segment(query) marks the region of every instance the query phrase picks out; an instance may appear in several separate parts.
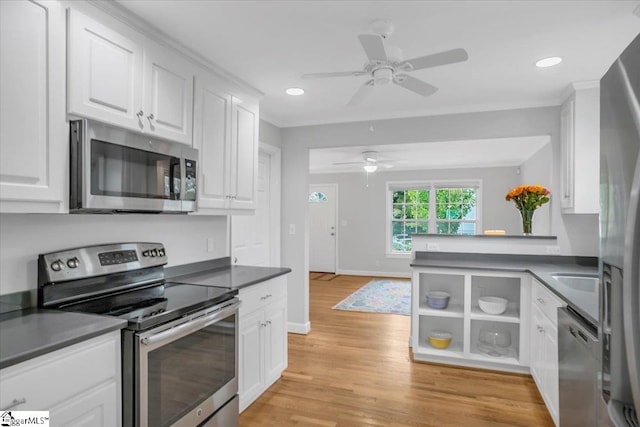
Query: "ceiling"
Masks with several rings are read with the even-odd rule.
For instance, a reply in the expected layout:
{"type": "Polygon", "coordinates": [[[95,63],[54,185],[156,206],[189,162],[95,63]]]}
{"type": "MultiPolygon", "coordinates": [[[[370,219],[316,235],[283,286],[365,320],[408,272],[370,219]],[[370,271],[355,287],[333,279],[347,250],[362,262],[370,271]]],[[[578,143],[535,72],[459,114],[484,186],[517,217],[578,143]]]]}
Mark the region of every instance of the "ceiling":
{"type": "Polygon", "coordinates": [[[640,1],[557,1],[480,1],[292,1],[118,0],[120,4],[179,42],[262,92],[261,117],[280,127],[473,111],[494,110],[560,104],[570,82],[598,80],[624,48],[640,31],[640,5],[640,1]],[[377,19],[391,20],[396,28],[387,41],[402,49],[404,60],[459,47],[468,51],[469,61],[416,71],[410,74],[439,88],[435,94],[424,98],[396,85],[376,87],[372,96],[359,107],[346,107],[347,102],[369,76],[303,80],[300,75],[307,73],[360,70],[367,60],[357,35],[371,33],[370,22],[377,19]],[[536,59],[559,55],[565,59],[556,67],[539,69],[534,66],[536,59]],[[293,97],[283,92],[290,87],[302,87],[306,95],[293,97]]]}
{"type": "Polygon", "coordinates": [[[364,161],[363,152],[372,151],[377,152],[377,163],[381,164],[376,173],[388,170],[413,170],[463,168],[470,167],[520,166],[551,141],[549,135],[543,136],[512,138],[504,138],[423,143],[356,146],[309,150],[309,167],[310,173],[330,173],[363,172],[364,161]],[[488,157],[485,153],[492,153],[488,157]],[[346,162],[356,164],[342,164],[346,162]]]}

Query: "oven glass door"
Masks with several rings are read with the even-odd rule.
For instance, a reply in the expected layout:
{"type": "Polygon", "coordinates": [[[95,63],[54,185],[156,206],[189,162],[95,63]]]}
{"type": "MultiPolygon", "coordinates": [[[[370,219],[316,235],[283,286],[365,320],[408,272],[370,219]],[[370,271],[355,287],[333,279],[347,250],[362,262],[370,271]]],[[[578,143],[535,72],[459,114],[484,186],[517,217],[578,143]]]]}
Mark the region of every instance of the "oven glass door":
{"type": "MultiPolygon", "coordinates": [[[[224,405],[237,391],[236,367],[237,337],[237,311],[232,314],[225,313],[217,320],[207,320],[201,328],[194,331],[180,332],[178,327],[156,334],[168,336],[160,341],[148,340],[148,345],[143,338],[140,344],[140,425],[157,427],[173,425],[200,408],[201,404],[208,398],[211,402],[201,406],[209,408],[214,404],[224,405]],[[219,391],[224,391],[228,396],[213,396],[219,391]],[[233,383],[235,387],[228,387],[229,383],[233,383]],[[172,336],[174,329],[177,333],[172,336]]],[[[219,408],[213,406],[211,413],[219,408]]]]}
{"type": "Polygon", "coordinates": [[[93,196],[127,197],[149,199],[180,200],[181,181],[180,158],[173,156],[106,142],[96,139],[91,139],[91,162],[90,191],[93,196]]]}

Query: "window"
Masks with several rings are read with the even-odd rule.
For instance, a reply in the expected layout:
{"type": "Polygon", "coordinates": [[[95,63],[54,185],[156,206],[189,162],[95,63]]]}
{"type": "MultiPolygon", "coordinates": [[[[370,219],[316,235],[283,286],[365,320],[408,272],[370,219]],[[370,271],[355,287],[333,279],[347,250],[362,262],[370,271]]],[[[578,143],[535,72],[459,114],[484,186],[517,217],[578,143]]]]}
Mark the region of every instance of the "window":
{"type": "Polygon", "coordinates": [[[321,192],[314,192],[309,195],[309,202],[312,203],[327,202],[328,200],[325,194],[321,192]]]}
{"type": "Polygon", "coordinates": [[[473,235],[481,228],[479,218],[480,206],[480,181],[444,181],[440,182],[421,182],[417,183],[397,182],[387,182],[388,202],[388,220],[387,247],[389,253],[405,253],[411,251],[411,234],[420,233],[473,235]]]}

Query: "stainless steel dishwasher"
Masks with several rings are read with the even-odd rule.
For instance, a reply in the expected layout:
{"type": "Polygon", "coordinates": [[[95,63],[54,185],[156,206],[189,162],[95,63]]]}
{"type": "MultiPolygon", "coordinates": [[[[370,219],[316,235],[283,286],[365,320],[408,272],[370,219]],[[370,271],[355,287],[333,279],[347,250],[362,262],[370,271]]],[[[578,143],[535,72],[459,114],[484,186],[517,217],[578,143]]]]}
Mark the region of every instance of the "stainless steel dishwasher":
{"type": "Polygon", "coordinates": [[[559,418],[561,427],[588,427],[597,425],[598,399],[597,376],[599,365],[599,346],[596,327],[581,316],[570,307],[558,309],[558,328],[559,396],[559,418]]]}

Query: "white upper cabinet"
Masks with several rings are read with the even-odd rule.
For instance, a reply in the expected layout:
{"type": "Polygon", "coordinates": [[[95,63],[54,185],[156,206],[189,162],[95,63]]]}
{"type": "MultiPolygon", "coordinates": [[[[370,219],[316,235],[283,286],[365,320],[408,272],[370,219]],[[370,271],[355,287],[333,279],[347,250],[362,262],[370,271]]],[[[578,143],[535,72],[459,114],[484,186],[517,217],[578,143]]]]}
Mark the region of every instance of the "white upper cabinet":
{"type": "Polygon", "coordinates": [[[65,11],[58,2],[42,1],[0,1],[0,152],[0,212],[64,212],[66,208],[66,175],[68,168],[68,131],[65,120],[65,11]]]}
{"type": "Polygon", "coordinates": [[[142,74],[143,54],[142,43],[133,31],[127,36],[101,24],[73,9],[69,9],[69,61],[68,78],[69,86],[68,109],[71,113],[139,131],[143,129],[143,122],[137,114],[141,109],[142,89],[142,74]]]}
{"type": "Polygon", "coordinates": [[[599,164],[600,128],[599,105],[599,82],[572,83],[572,94],[562,106],[560,115],[561,135],[561,161],[560,165],[561,179],[561,185],[560,202],[563,213],[586,214],[599,214],[599,164]]]}
{"type": "Polygon", "coordinates": [[[182,142],[191,145],[192,141],[193,81],[193,70],[191,64],[177,57],[162,47],[154,43],[146,42],[145,49],[144,72],[143,76],[144,98],[145,129],[157,136],[182,142]]]}
{"type": "Polygon", "coordinates": [[[200,171],[198,207],[200,213],[215,212],[220,209],[237,212],[255,209],[255,197],[257,189],[258,141],[258,101],[248,96],[241,96],[227,82],[210,74],[203,74],[196,77],[195,94],[194,147],[200,151],[200,171]]]}
{"type": "Polygon", "coordinates": [[[183,58],[145,37],[133,29],[115,21],[105,25],[75,10],[69,9],[69,98],[68,109],[70,113],[191,145],[192,141],[192,127],[193,73],[191,64],[183,58]]]}
{"type": "Polygon", "coordinates": [[[258,153],[259,149],[258,134],[259,120],[257,102],[252,102],[248,98],[242,99],[232,96],[232,120],[231,143],[231,172],[230,207],[238,209],[255,209],[255,205],[257,186],[258,153]]]}

